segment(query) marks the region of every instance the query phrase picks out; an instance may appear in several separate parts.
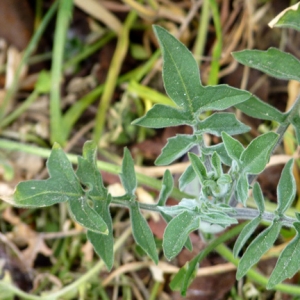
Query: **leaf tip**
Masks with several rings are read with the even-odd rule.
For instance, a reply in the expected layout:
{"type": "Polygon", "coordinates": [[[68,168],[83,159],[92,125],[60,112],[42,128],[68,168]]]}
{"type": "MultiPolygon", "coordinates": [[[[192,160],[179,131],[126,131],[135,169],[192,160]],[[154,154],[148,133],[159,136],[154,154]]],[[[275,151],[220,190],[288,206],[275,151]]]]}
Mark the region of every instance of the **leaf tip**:
{"type": "Polygon", "coordinates": [[[55,142],[54,141],[52,149],[55,150],[61,149],[61,147],[59,143],[55,142]]]}

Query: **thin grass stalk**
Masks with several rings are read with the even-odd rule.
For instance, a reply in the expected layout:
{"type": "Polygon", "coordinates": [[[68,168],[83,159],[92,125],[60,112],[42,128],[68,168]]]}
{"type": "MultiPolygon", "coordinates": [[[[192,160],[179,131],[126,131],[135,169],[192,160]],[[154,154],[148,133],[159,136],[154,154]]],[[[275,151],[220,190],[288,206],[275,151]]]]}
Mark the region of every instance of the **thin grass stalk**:
{"type": "Polygon", "coordinates": [[[70,20],[72,15],[73,1],[71,0],[59,0],[59,8],[56,23],[54,39],[53,56],[51,70],[51,77],[50,100],[50,139],[52,143],[57,142],[64,146],[65,140],[63,137],[62,115],[60,106],[61,102],[60,87],[61,87],[63,64],[65,43],[66,39],[66,35],[70,20]]]}

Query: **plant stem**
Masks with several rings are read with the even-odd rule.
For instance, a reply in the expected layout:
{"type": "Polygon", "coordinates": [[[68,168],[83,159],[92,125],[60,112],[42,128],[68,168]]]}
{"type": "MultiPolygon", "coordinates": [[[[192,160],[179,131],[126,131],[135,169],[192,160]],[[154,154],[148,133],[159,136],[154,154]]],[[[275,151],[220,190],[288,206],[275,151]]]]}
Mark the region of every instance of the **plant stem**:
{"type": "MultiPolygon", "coordinates": [[[[251,220],[259,215],[259,214],[258,210],[249,208],[236,208],[236,214],[229,213],[228,215],[235,218],[239,220],[251,220]]],[[[281,218],[282,224],[283,226],[292,227],[293,227],[293,223],[297,221],[296,219],[290,217],[284,216],[281,218]]],[[[276,216],[275,213],[269,212],[264,212],[262,215],[263,220],[268,222],[272,222],[276,216]]]]}

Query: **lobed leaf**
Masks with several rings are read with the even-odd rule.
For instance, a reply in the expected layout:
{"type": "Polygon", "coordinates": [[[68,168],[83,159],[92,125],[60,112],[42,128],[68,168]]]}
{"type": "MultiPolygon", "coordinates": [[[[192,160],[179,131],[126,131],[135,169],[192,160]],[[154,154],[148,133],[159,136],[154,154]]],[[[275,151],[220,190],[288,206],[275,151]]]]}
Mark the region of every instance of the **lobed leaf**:
{"type": "Polygon", "coordinates": [[[237,257],[240,251],[250,237],[254,232],[257,227],[260,223],[262,219],[262,216],[260,215],[250,221],[243,229],[240,233],[236,241],[233,249],[233,253],[235,257],[237,257]]]}
{"type": "Polygon", "coordinates": [[[290,159],[285,165],[283,170],[278,184],[277,189],[278,204],[277,211],[279,215],[283,214],[290,206],[295,197],[296,191],[296,184],[295,179],[293,175],[293,159],[290,159]]]}
{"type": "Polygon", "coordinates": [[[168,224],[166,228],[164,233],[163,244],[163,248],[165,256],[169,260],[173,259],[182,249],[187,240],[190,233],[195,230],[199,228],[200,224],[200,219],[199,215],[198,215],[193,212],[186,210],[171,220],[168,224]]]}
{"type": "Polygon", "coordinates": [[[300,254],[300,223],[296,221],[293,225],[297,233],[293,240],[289,243],[281,253],[279,257],[275,267],[271,275],[267,284],[267,289],[271,289],[275,287],[279,283],[286,279],[294,276],[300,268],[300,262],[299,258],[300,254]]]}
{"type": "Polygon", "coordinates": [[[149,227],[147,222],[140,212],[139,207],[137,202],[134,202],[130,207],[130,220],[131,220],[133,236],[136,242],[149,256],[157,265],[158,261],[158,256],[157,254],[155,241],[152,233],[150,228],[149,227]]]}
{"type": "Polygon", "coordinates": [[[170,138],[168,138],[167,143],[162,150],[162,152],[156,160],[155,163],[157,165],[167,165],[171,163],[185,154],[195,145],[197,140],[197,136],[193,135],[181,134],[179,134],[174,137],[170,138]]]}
{"type": "Polygon", "coordinates": [[[255,96],[253,94],[249,99],[239,104],[235,105],[236,108],[240,110],[247,115],[252,117],[255,118],[265,120],[275,121],[279,123],[283,123],[285,120],[285,115],[274,107],[264,102],[255,96]]]}
{"type": "Polygon", "coordinates": [[[250,127],[247,126],[240,122],[233,113],[214,113],[214,114],[207,118],[203,121],[199,123],[197,128],[197,132],[202,133],[209,133],[217,136],[221,136],[221,133],[224,132],[228,133],[230,135],[234,135],[244,133],[249,131],[250,127]]]}
{"type": "Polygon", "coordinates": [[[279,220],[274,220],[272,224],[266,229],[257,236],[248,247],[246,251],[240,261],[238,267],[236,276],[237,280],[241,279],[253,265],[257,263],[265,252],[271,248],[275,242],[279,234],[282,225],[279,220]]]}
{"type": "Polygon", "coordinates": [[[239,62],[245,65],[259,70],[267,74],[276,78],[287,80],[295,80],[300,81],[300,62],[297,58],[290,54],[282,51],[276,48],[271,47],[267,51],[255,50],[244,50],[239,52],[235,52],[231,55],[239,62]]]}
{"type": "Polygon", "coordinates": [[[47,162],[47,167],[49,172],[50,178],[46,180],[32,180],[19,183],[14,194],[14,205],[22,207],[41,207],[53,205],[53,204],[78,199],[85,194],[68,158],[58,144],[54,144],[49,158],[47,162]]]}
{"type": "Polygon", "coordinates": [[[137,119],[132,122],[133,125],[137,125],[145,127],[156,128],[162,128],[174,126],[184,125],[188,125],[192,126],[194,123],[194,118],[190,114],[190,113],[183,110],[159,104],[155,104],[145,115],[137,119]]]}
{"type": "Polygon", "coordinates": [[[124,150],[124,154],[122,164],[122,170],[120,174],[120,178],[124,188],[127,194],[131,196],[134,196],[137,185],[136,175],[135,173],[133,160],[129,151],[126,147],[124,150]]]}
{"type": "Polygon", "coordinates": [[[261,173],[264,169],[269,159],[270,154],[278,139],[279,135],[273,132],[268,132],[268,133],[261,135],[253,140],[251,142],[241,155],[240,160],[242,164],[243,171],[249,174],[257,174],[261,173]]]}

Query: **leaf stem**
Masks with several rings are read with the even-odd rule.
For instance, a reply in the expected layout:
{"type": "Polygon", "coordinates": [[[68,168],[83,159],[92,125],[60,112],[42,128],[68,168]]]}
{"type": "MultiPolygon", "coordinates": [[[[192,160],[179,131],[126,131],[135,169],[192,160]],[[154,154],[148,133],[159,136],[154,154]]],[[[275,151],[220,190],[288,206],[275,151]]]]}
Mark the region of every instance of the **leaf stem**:
{"type": "MultiPolygon", "coordinates": [[[[228,213],[229,216],[235,218],[239,220],[251,220],[259,215],[259,211],[255,209],[247,208],[235,208],[236,210],[236,214],[230,213],[228,213]]],[[[283,226],[289,227],[293,227],[293,223],[297,221],[296,219],[290,217],[284,216],[281,217],[281,222],[283,226]]],[[[262,215],[263,220],[268,222],[272,222],[276,216],[276,214],[272,212],[264,212],[262,215]]]]}

